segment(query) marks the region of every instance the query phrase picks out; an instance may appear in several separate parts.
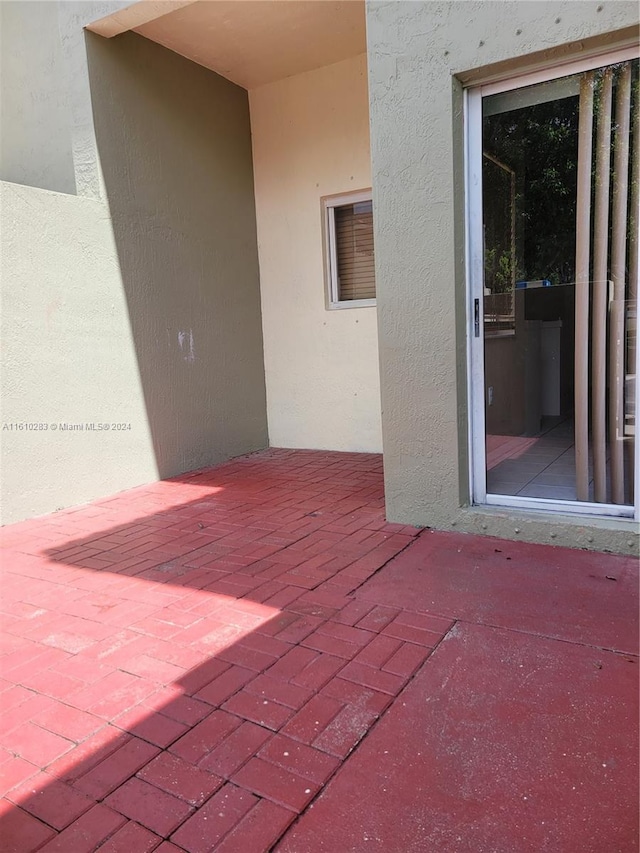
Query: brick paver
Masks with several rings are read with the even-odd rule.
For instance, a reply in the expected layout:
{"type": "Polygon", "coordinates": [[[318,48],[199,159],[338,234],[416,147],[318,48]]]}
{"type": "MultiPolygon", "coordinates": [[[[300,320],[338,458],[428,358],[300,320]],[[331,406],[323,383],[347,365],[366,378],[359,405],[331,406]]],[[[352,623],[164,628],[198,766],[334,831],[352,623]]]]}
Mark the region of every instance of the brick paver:
{"type": "Polygon", "coordinates": [[[34,851],[208,853],[213,850],[258,853],[269,850],[320,791],[379,718],[450,627],[451,621],[355,598],[354,591],[420,534],[415,528],[385,523],[381,458],[375,455],[271,450],[4,529],[1,698],[4,709],[0,759],[4,797],[0,831],[6,850],[27,853],[34,851]]]}

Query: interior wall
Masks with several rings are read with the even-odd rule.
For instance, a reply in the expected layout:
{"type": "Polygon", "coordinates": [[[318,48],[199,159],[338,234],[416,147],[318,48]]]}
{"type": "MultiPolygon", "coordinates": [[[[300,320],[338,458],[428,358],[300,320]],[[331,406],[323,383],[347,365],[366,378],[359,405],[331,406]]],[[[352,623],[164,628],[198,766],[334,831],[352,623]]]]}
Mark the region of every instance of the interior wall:
{"type": "MultiPolygon", "coordinates": [[[[19,80],[27,123],[53,142],[51,152],[24,148],[24,162],[16,160],[2,194],[2,422],[2,499],[4,524],[80,503],[133,486],[204,466],[266,446],[267,432],[248,98],[245,90],[133,33],[106,40],[83,32],[82,26],[120,3],[4,3],[12,8],[9,38],[14,66],[44,54],[49,59],[1,82],[9,87],[19,80]],[[40,13],[52,26],[38,26],[40,13]],[[58,22],[49,20],[53,6],[58,22]]],[[[9,140],[20,137],[20,113],[10,109],[3,117],[2,131],[9,140]]]]}
{"type": "Polygon", "coordinates": [[[274,446],[377,452],[381,450],[380,406],[376,308],[326,309],[321,197],[371,187],[369,127],[366,57],[361,56],[252,90],[250,94],[268,414],[270,443],[274,446]]]}
{"type": "Polygon", "coordinates": [[[525,374],[524,355],[521,351],[521,336],[527,333],[522,328],[518,337],[489,337],[484,344],[486,398],[485,427],[488,435],[521,435],[526,431],[525,412],[525,374]]]}
{"type": "Polygon", "coordinates": [[[593,533],[600,524],[514,513],[463,509],[469,502],[468,422],[466,360],[467,315],[465,281],[463,81],[483,78],[496,63],[508,63],[512,72],[526,70],[533,61],[547,65],[583,55],[587,49],[598,49],[637,37],[638,6],[630,2],[420,2],[367,2],[367,21],[373,181],[376,201],[375,235],[386,503],[389,520],[447,528],[451,527],[594,547],[637,548],[637,535],[627,522],[606,522],[604,532],[593,533]]]}

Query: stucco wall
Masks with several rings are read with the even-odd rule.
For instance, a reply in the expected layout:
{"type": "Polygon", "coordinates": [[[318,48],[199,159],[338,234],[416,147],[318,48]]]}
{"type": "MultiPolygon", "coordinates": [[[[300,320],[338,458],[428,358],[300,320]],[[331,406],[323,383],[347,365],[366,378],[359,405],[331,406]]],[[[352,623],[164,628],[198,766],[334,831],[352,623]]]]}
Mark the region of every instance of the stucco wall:
{"type": "Polygon", "coordinates": [[[482,77],[482,68],[511,59],[514,70],[527,66],[529,53],[543,52],[535,60],[548,63],[579,54],[590,47],[589,39],[638,24],[638,5],[625,2],[373,2],[367,4],[377,282],[386,500],[389,519],[445,528],[455,526],[492,533],[575,544],[625,549],[638,547],[632,524],[621,522],[586,523],[564,519],[460,509],[469,500],[467,438],[462,87],[455,75],[482,77]]]}
{"type": "MultiPolygon", "coordinates": [[[[76,504],[157,478],[174,475],[267,445],[267,433],[248,93],[212,73],[132,33],[108,41],[83,33],[82,24],[105,13],[108,4],[12,4],[13,36],[21,39],[15,53],[27,64],[42,51],[51,59],[25,73],[34,89],[24,93],[28,122],[47,138],[55,134],[57,155],[26,147],[22,164],[13,157],[12,183],[3,184],[2,208],[3,248],[2,261],[3,423],[47,423],[50,429],[1,431],[3,523],[76,504]],[[59,423],[131,423],[131,429],[96,432],[60,430],[59,423]],[[58,26],[38,28],[32,19],[53,5],[58,13],[58,26]],[[53,75],[49,83],[36,79],[39,73],[53,75]],[[72,104],[68,112],[57,108],[67,100],[72,104]],[[36,188],[49,185],[65,193],[36,188]]],[[[1,129],[14,139],[16,114],[10,112],[1,129]]]]}
{"type": "Polygon", "coordinates": [[[354,451],[381,451],[379,380],[375,308],[326,310],[321,205],[321,197],[371,186],[366,57],[361,56],[252,90],[250,95],[260,267],[268,414],[270,443],[275,446],[319,448],[354,451]]]}
{"type": "Polygon", "coordinates": [[[86,0],[82,2],[46,0],[25,3],[20,0],[4,0],[0,4],[0,76],[2,88],[0,150],[0,179],[25,185],[96,198],[101,196],[100,179],[91,114],[91,103],[84,40],[83,26],[130,4],[127,0],[86,0]]]}
{"type": "Polygon", "coordinates": [[[1,263],[2,291],[2,409],[1,456],[2,522],[6,523],[72,505],[158,478],[150,432],[109,213],[106,205],[92,200],[3,182],[0,192],[3,247],[1,263]],[[115,422],[131,424],[131,429],[94,432],[59,429],[62,424],[115,422]],[[42,425],[29,430],[23,424],[42,425]]]}
{"type": "Polygon", "coordinates": [[[32,10],[23,11],[24,3],[6,2],[0,6],[0,76],[2,80],[2,103],[0,107],[3,129],[0,150],[0,174],[4,180],[75,194],[75,178],[72,152],[69,95],[63,76],[62,47],[59,39],[50,38],[50,33],[57,29],[58,11],[55,3],[37,3],[32,10]],[[40,45],[40,49],[31,51],[28,63],[22,50],[25,44],[40,45]]]}

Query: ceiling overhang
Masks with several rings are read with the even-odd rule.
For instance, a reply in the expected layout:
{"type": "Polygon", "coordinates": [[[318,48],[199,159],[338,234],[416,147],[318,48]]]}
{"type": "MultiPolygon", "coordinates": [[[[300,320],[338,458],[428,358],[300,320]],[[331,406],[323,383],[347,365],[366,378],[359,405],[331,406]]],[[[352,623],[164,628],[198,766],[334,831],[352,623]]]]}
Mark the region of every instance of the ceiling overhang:
{"type": "Polygon", "coordinates": [[[87,29],[109,38],[131,30],[221,75],[247,90],[343,60],[366,52],[366,41],[364,0],[194,0],[142,0],[90,25],[87,29]]]}

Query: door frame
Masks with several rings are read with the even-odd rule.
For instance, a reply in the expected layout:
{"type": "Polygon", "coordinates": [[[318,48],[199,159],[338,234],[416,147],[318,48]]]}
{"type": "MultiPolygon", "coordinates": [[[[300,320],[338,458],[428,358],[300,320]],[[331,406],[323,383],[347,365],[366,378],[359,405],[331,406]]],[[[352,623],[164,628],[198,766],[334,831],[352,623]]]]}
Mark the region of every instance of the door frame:
{"type": "MultiPolygon", "coordinates": [[[[634,469],[634,506],[492,494],[486,492],[486,476],[484,346],[484,269],[483,246],[482,182],[482,99],[487,96],[557,79],[619,62],[638,58],[640,51],[636,45],[614,50],[610,50],[585,58],[483,84],[470,86],[464,90],[465,219],[468,408],[469,416],[468,444],[470,501],[473,505],[479,505],[595,516],[640,519],[640,436],[636,434],[634,469]]],[[[636,371],[635,416],[636,430],[640,420],[640,345],[636,349],[636,371]]]]}

